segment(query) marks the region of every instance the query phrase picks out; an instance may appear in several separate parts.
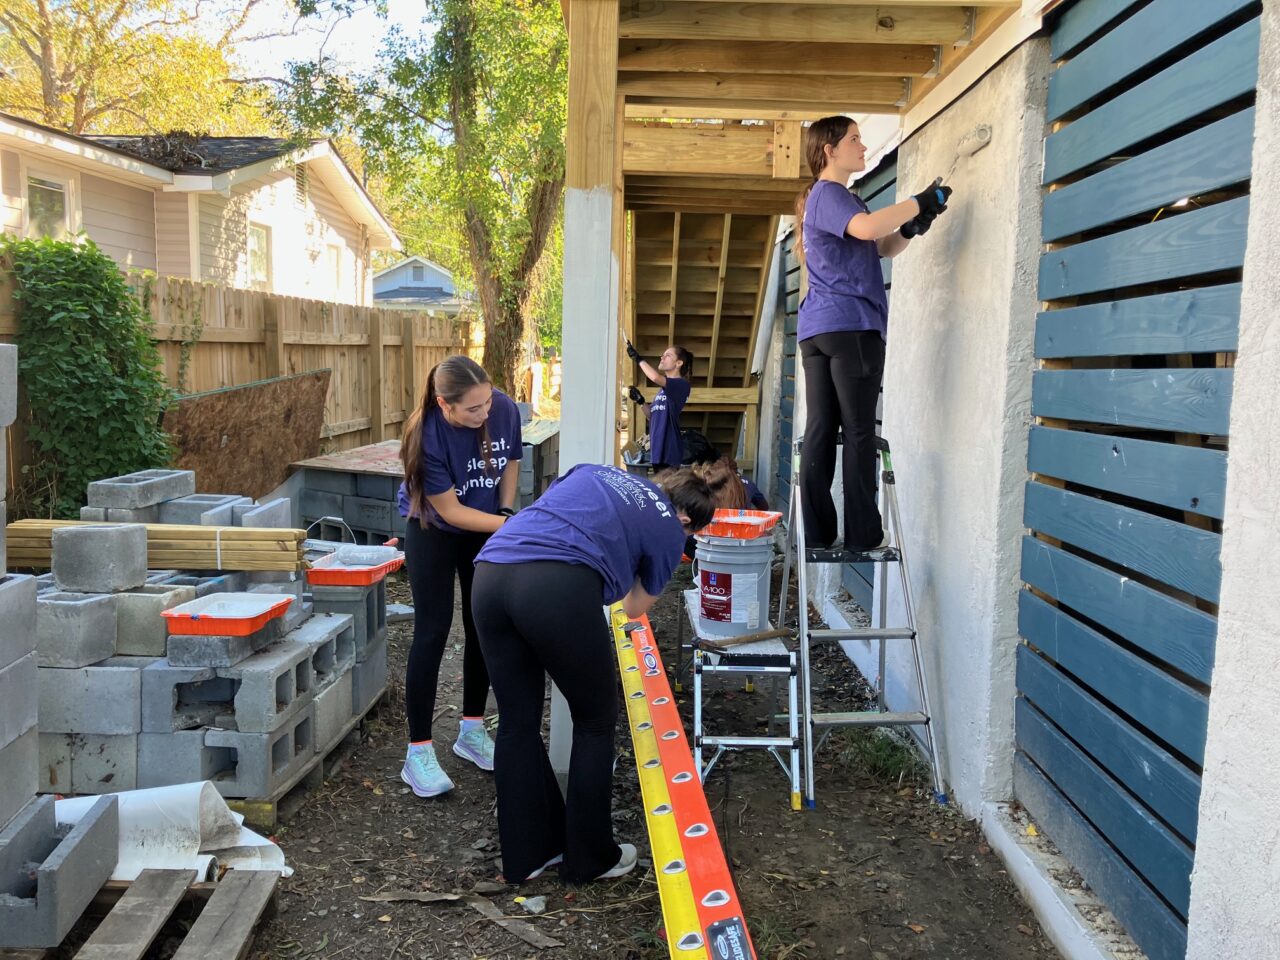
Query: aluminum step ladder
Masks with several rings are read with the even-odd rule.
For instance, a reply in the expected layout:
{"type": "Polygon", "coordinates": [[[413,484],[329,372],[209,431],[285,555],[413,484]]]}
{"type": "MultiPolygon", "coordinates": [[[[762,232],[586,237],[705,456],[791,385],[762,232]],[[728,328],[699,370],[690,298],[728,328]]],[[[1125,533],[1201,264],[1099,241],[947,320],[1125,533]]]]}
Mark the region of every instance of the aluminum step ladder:
{"type": "Polygon", "coordinates": [[[881,464],[881,490],[888,545],[874,550],[812,549],[806,547],[801,500],[800,465],[803,439],[796,439],[793,450],[791,476],[791,500],[788,514],[786,548],[777,622],[783,624],[793,560],[797,570],[800,672],[802,681],[801,726],[804,754],[804,804],[815,807],[814,754],[833,730],[842,727],[919,727],[931,767],[934,794],[938,803],[947,803],[937,745],[933,735],[929,696],[923,669],[906,557],[903,551],[901,524],[890,450],[887,440],[874,438],[881,464]],[[809,618],[807,563],[847,564],[868,562],[887,565],[881,569],[878,625],[840,630],[811,628],[809,618]],[[878,640],[877,710],[842,713],[814,713],[812,693],[811,649],[814,644],[835,643],[846,640],[878,640]],[[888,712],[885,696],[886,654],[889,642],[910,642],[921,711],[888,712]],[[893,627],[887,624],[889,565],[898,567],[907,624],[893,627]]]}

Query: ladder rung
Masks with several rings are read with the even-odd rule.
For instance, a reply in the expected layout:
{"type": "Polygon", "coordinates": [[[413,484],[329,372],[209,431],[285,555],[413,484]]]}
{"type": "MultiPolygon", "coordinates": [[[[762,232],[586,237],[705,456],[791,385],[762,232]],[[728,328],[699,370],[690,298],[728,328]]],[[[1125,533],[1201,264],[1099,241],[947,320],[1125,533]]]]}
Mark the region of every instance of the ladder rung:
{"type": "Polygon", "coordinates": [[[915,638],[915,631],[909,628],[901,627],[886,628],[870,627],[844,629],[816,629],[808,631],[808,635],[812,641],[871,640],[879,639],[894,640],[909,640],[915,638]]]}
{"type": "Polygon", "coordinates": [[[727,748],[742,747],[782,747],[788,749],[794,749],[798,747],[799,739],[793,741],[790,737],[759,737],[703,736],[698,742],[703,746],[722,746],[727,748]]]}
{"type": "Polygon", "coordinates": [[[867,711],[861,712],[814,714],[813,719],[814,727],[859,726],[897,726],[928,724],[928,718],[923,712],[888,712],[867,711]]]}
{"type": "Polygon", "coordinates": [[[901,561],[900,553],[896,547],[886,547],[869,551],[848,551],[841,549],[822,549],[810,548],[805,551],[806,563],[887,563],[901,561]]]}

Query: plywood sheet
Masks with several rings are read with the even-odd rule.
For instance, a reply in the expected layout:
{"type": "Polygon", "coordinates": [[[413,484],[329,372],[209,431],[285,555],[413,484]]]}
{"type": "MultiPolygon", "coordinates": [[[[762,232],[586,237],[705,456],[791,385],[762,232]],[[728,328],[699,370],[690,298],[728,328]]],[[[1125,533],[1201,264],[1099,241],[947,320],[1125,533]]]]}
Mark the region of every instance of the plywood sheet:
{"type": "Polygon", "coordinates": [[[257,498],[277,488],[288,476],[291,462],[318,455],[331,370],[326,369],[181,397],[164,415],[163,426],[173,437],[177,451],[175,466],[196,471],[197,492],[235,493],[257,498]]]}

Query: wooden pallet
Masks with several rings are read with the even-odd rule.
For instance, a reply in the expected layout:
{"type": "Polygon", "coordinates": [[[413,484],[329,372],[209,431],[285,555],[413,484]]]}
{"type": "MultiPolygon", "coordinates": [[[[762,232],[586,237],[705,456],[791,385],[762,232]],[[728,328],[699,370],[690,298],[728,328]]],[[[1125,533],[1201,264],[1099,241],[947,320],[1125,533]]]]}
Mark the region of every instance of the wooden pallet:
{"type": "MultiPolygon", "coordinates": [[[[270,915],[281,874],[274,871],[230,870],[219,883],[193,883],[195,870],[144,870],[133,883],[108,882],[93,902],[100,907],[110,905],[109,911],[74,955],[77,960],[141,960],[181,903],[202,904],[197,915],[172,960],[240,960],[248,954],[256,927],[270,915]]],[[[0,951],[0,956],[40,960],[54,951],[0,951]]]]}

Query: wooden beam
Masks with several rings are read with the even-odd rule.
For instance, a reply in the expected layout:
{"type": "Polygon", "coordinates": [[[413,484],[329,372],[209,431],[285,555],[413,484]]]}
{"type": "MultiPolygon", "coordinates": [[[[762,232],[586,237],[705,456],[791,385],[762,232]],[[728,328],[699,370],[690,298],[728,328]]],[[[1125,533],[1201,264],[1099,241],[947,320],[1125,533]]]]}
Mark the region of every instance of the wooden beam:
{"type": "Polygon", "coordinates": [[[734,177],[712,176],[702,177],[693,175],[671,176],[656,174],[628,174],[626,182],[627,188],[671,187],[704,190],[722,189],[728,192],[739,193],[744,191],[785,193],[798,191],[809,185],[811,179],[806,176],[799,176],[791,180],[769,177],[734,177]]]}
{"type": "Polygon", "coordinates": [[[736,73],[627,72],[618,74],[619,89],[629,97],[744,100],[753,101],[784,100],[819,100],[892,106],[906,100],[907,85],[901,75],[893,78],[857,76],[814,76],[782,74],[736,73]]]}
{"type": "MultiPolygon", "coordinates": [[[[957,6],[966,7],[975,6],[975,0],[887,0],[894,7],[934,7],[957,6]]],[[[887,5],[886,0],[806,0],[805,6],[875,7],[881,8],[887,5]]],[[[1014,7],[1021,5],[1024,0],[980,0],[980,5],[1014,7]]],[[[698,0],[702,2],[743,4],[743,0],[698,0]]],[[[1049,2],[1058,2],[1058,0],[1049,0],[1049,2]]]]}
{"type": "Polygon", "coordinates": [[[774,123],[774,142],[773,171],[775,179],[792,180],[799,178],[802,165],[802,146],[803,128],[799,121],[779,120],[774,123]]]}
{"type": "MultiPolygon", "coordinates": [[[[692,387],[687,403],[700,405],[709,404],[721,405],[728,404],[752,405],[759,403],[759,393],[757,389],[732,387],[726,388],[692,387]]],[[[659,389],[651,385],[646,385],[639,388],[646,397],[647,402],[652,401],[659,389]]]]}
{"type": "Polygon", "coordinates": [[[725,213],[718,273],[716,285],[716,297],[714,310],[707,378],[707,387],[715,387],[714,375],[728,267],[732,221],[732,214],[725,213]]]}
{"type": "Polygon", "coordinates": [[[943,47],[936,75],[930,78],[913,81],[909,101],[902,110],[904,114],[918,103],[953,71],[973,50],[990,36],[1003,23],[1010,18],[1017,15],[1017,11],[1007,7],[987,7],[976,10],[971,41],[967,44],[959,46],[943,47]]]}
{"type": "Polygon", "coordinates": [[[698,41],[632,39],[619,42],[619,72],[734,73],[836,76],[922,76],[935,66],[936,45],[811,43],[771,41],[698,41]]]}
{"type": "Polygon", "coordinates": [[[900,111],[898,107],[879,103],[792,99],[788,100],[679,98],[628,97],[627,117],[637,119],[739,120],[807,119],[813,120],[832,115],[856,116],[870,114],[897,115],[900,111]]]}
{"type": "Polygon", "coordinates": [[[678,287],[678,274],[680,255],[680,239],[681,213],[677,210],[673,215],[672,246],[672,255],[670,285],[668,344],[673,343],[675,330],[677,293],[678,287]]]}
{"type": "Polygon", "coordinates": [[[622,10],[617,35],[624,39],[756,40],[765,37],[779,41],[948,45],[968,39],[968,11],[962,6],[861,6],[778,3],[677,2],[673,0],[647,0],[642,4],[632,1],[622,10]]]}
{"type": "Polygon", "coordinates": [[[726,213],[755,216],[786,215],[793,213],[793,206],[780,201],[768,204],[762,203],[757,204],[745,203],[738,204],[724,203],[697,204],[691,201],[647,201],[627,202],[626,209],[638,212],[679,212],[687,214],[704,214],[721,215],[726,213]]]}
{"type": "Polygon", "coordinates": [[[768,176],[772,175],[773,127],[676,127],[668,125],[646,125],[627,123],[623,133],[624,169],[627,173],[637,172],[661,174],[692,173],[704,175],[733,174],[768,176]]]}

